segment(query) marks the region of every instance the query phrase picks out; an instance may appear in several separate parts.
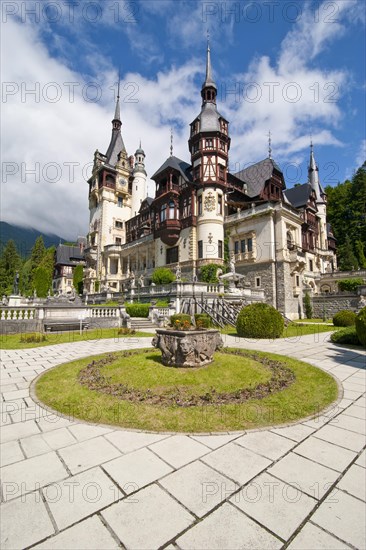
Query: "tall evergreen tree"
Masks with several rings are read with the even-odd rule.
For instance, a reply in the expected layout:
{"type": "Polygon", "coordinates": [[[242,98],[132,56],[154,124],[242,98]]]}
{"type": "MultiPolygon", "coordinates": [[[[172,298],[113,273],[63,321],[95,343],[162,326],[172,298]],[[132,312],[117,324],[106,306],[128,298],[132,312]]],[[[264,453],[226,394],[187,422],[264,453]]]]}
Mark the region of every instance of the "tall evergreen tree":
{"type": "Polygon", "coordinates": [[[39,267],[44,257],[46,250],[44,244],[43,237],[39,236],[36,240],[31,252],[31,270],[32,274],[33,274],[35,270],[39,267]]]}
{"type": "Polygon", "coordinates": [[[21,270],[22,265],[22,261],[19,255],[15,244],[13,240],[9,240],[6,245],[3,251],[0,261],[0,295],[13,293],[13,288],[14,280],[16,272],[21,270]]]}

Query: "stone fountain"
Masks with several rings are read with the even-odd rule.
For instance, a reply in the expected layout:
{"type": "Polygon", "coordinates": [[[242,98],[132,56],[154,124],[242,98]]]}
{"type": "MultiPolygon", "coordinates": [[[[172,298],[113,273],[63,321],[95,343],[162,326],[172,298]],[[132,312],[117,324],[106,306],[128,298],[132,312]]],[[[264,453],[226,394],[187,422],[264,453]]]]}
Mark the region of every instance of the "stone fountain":
{"type": "Polygon", "coordinates": [[[162,351],[162,361],[164,365],[175,367],[198,367],[206,365],[212,362],[214,352],[222,348],[223,344],[220,332],[215,329],[178,330],[170,329],[157,329],[156,335],[152,341],[152,345],[162,351]]]}

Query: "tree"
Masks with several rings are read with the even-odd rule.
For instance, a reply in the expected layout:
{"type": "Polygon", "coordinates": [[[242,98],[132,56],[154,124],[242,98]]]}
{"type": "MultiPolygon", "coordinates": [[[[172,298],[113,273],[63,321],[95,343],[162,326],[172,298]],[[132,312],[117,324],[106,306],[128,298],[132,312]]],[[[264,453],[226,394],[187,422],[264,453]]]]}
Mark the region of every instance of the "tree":
{"type": "Polygon", "coordinates": [[[175,277],[174,273],[170,269],[161,267],[162,268],[159,268],[155,269],[152,275],[152,281],[154,284],[165,285],[163,284],[168,284],[174,281],[175,277]]]}
{"type": "Polygon", "coordinates": [[[359,266],[358,261],[353,251],[352,243],[349,235],[347,233],[344,244],[338,247],[338,261],[339,269],[342,271],[352,270],[356,270],[359,266]]]}
{"type": "Polygon", "coordinates": [[[82,294],[83,290],[83,266],[81,265],[77,265],[74,270],[73,277],[73,285],[78,294],[82,294]]]}
{"type": "Polygon", "coordinates": [[[366,231],[366,162],[354,174],[351,181],[347,180],[334,187],[327,186],[326,191],[328,200],[327,203],[327,219],[330,223],[337,241],[337,248],[338,264],[341,270],[356,269],[365,265],[366,231]]]}
{"type": "Polygon", "coordinates": [[[40,266],[46,252],[46,250],[44,244],[43,237],[39,236],[36,240],[31,252],[31,258],[30,256],[31,264],[31,271],[34,275],[34,271],[40,266]]]}
{"type": "Polygon", "coordinates": [[[203,266],[202,266],[200,270],[200,280],[207,283],[217,283],[218,279],[216,275],[218,269],[222,269],[223,266],[222,266],[218,264],[208,264],[203,266]]]}
{"type": "Polygon", "coordinates": [[[304,304],[305,314],[307,319],[311,319],[313,315],[313,310],[310,296],[308,292],[306,292],[305,295],[304,300],[304,304]]]}
{"type": "Polygon", "coordinates": [[[41,267],[36,268],[34,272],[33,285],[34,290],[36,290],[37,296],[42,298],[46,298],[51,285],[52,279],[49,275],[48,271],[45,267],[39,266],[41,267]]]}
{"type": "Polygon", "coordinates": [[[9,240],[6,245],[3,251],[0,261],[0,295],[13,293],[13,288],[14,280],[16,272],[21,270],[22,265],[22,261],[19,255],[14,240],[9,240]]]}

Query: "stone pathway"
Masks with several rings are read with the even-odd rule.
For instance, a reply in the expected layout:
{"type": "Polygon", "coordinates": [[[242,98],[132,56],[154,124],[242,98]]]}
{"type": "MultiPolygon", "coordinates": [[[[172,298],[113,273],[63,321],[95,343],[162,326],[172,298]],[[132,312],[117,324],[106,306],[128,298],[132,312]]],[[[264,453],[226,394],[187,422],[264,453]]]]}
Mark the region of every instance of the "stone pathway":
{"type": "Polygon", "coordinates": [[[226,345],[271,351],[302,359],[332,373],[343,385],[343,398],[329,413],[290,426],[266,430],[217,435],[178,435],[145,433],[92,425],[59,417],[46,411],[29,396],[29,385],[38,374],[58,364],[85,356],[109,351],[149,346],[152,338],[110,340],[65,344],[25,350],[2,350],[1,453],[2,468],[1,549],[35,548],[40,549],[195,549],[332,549],[365,548],[365,485],[366,471],[365,436],[366,432],[365,411],[366,355],[362,352],[333,346],[327,342],[329,334],[270,341],[249,342],[225,336],[226,345]]]}

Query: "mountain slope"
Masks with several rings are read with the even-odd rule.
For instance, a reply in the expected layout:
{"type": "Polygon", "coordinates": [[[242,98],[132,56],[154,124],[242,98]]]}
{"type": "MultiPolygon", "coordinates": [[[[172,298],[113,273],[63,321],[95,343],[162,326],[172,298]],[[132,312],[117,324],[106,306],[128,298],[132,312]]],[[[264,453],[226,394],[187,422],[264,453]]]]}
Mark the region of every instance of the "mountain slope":
{"type": "Polygon", "coordinates": [[[60,242],[66,240],[57,235],[49,234],[50,235],[45,234],[40,231],[30,228],[25,228],[9,224],[1,221],[0,224],[0,251],[1,253],[8,240],[14,240],[19,253],[23,257],[28,257],[36,239],[41,235],[42,235],[46,249],[52,245],[57,246],[60,242]]]}

